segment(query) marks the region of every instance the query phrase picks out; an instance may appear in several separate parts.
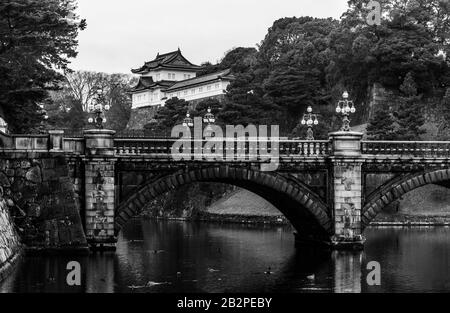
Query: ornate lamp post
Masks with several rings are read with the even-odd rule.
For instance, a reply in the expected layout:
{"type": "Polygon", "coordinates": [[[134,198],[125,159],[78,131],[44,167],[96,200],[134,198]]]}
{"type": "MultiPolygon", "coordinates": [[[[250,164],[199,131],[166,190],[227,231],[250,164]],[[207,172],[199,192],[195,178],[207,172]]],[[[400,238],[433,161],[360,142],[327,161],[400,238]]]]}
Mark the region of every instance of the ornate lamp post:
{"type": "Polygon", "coordinates": [[[302,125],[307,125],[308,128],[307,133],[307,140],[314,140],[314,136],[312,128],[314,127],[312,126],[317,126],[319,123],[318,119],[317,114],[312,113],[312,107],[310,106],[308,106],[307,111],[308,112],[303,115],[303,118],[301,122],[302,125]]]}
{"type": "Polygon", "coordinates": [[[206,125],[207,124],[206,130],[211,131],[211,125],[215,123],[216,120],[214,114],[212,114],[211,109],[210,107],[209,107],[206,114],[205,115],[203,119],[203,121],[206,125]]]}
{"type": "Polygon", "coordinates": [[[44,116],[42,117],[46,120],[50,119],[49,118],[48,113],[45,109],[43,104],[41,104],[39,105],[40,109],[40,113],[44,116]]]}
{"type": "Polygon", "coordinates": [[[343,125],[341,129],[341,131],[350,131],[350,124],[349,115],[355,113],[356,111],[353,101],[349,100],[348,99],[349,95],[347,91],[345,91],[342,96],[343,98],[344,99],[339,101],[336,108],[336,112],[343,115],[343,125]]]}
{"type": "Polygon", "coordinates": [[[189,112],[188,114],[187,112],[186,117],[183,122],[183,126],[186,127],[190,128],[194,126],[194,123],[192,117],[191,119],[189,112]]]}
{"type": "Polygon", "coordinates": [[[106,118],[104,117],[105,113],[105,112],[110,110],[110,106],[109,104],[105,104],[105,96],[102,88],[97,88],[95,100],[95,104],[94,109],[89,113],[93,113],[95,117],[91,117],[87,120],[90,124],[94,124],[97,129],[103,129],[103,123],[106,123],[106,118]]]}

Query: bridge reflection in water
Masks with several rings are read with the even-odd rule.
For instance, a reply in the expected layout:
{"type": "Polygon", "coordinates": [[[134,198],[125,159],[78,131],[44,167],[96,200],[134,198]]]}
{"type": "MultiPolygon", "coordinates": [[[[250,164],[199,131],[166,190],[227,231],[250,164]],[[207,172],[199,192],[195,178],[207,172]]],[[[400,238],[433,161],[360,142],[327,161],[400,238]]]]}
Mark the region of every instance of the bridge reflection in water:
{"type": "Polygon", "coordinates": [[[66,283],[66,264],[74,258],[62,257],[28,257],[0,287],[0,292],[151,292],[321,292],[360,292],[445,291],[450,288],[450,271],[448,265],[450,250],[446,242],[450,232],[450,228],[410,229],[367,229],[368,240],[364,251],[335,251],[294,249],[292,229],[238,225],[133,220],[128,223],[119,237],[117,251],[76,258],[82,264],[82,287],[69,287],[66,283]],[[366,286],[367,263],[374,260],[381,263],[382,285],[370,287],[366,286]]]}

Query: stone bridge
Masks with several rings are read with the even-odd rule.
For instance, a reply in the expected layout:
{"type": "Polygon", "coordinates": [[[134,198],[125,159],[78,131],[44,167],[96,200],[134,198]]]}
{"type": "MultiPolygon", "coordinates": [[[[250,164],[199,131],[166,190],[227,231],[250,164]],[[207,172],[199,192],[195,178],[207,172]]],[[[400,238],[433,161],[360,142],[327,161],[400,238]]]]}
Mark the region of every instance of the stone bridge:
{"type": "MultiPolygon", "coordinates": [[[[450,186],[450,142],[424,142],[362,141],[362,134],[353,132],[332,133],[328,141],[308,141],[281,139],[275,142],[264,140],[234,139],[230,145],[229,141],[216,140],[212,155],[205,154],[202,149],[209,144],[206,140],[191,139],[192,153],[184,153],[175,157],[173,153],[177,139],[134,138],[125,136],[117,136],[111,130],[89,130],[78,136],[64,135],[63,131],[51,131],[45,135],[14,135],[1,137],[3,148],[0,153],[0,159],[13,161],[22,159],[39,158],[39,153],[47,156],[64,157],[77,199],[82,224],[87,241],[93,247],[114,247],[118,234],[127,221],[141,212],[151,200],[183,185],[199,182],[218,182],[237,186],[256,193],[270,202],[282,212],[296,229],[296,240],[298,244],[325,244],[335,248],[362,248],[364,242],[363,231],[380,211],[406,193],[427,184],[450,186]],[[264,170],[264,166],[271,162],[267,155],[278,156],[275,170],[264,170]]],[[[72,224],[77,220],[71,218],[72,224]]]]}

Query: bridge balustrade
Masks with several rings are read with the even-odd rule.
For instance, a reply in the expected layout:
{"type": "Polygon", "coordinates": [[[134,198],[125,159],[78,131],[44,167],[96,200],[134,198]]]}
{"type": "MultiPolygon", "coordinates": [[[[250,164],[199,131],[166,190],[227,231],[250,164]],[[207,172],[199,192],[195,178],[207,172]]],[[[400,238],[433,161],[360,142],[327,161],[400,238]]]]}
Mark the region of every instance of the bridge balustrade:
{"type": "MultiPolygon", "coordinates": [[[[245,155],[245,159],[265,159],[271,155],[277,153],[281,156],[286,157],[325,157],[329,155],[330,149],[330,145],[329,141],[313,141],[283,140],[274,144],[269,140],[265,141],[255,140],[224,140],[220,139],[216,143],[221,151],[211,150],[212,155],[220,154],[224,160],[234,159],[238,155],[245,155]]],[[[158,139],[116,138],[114,141],[116,155],[147,155],[164,157],[168,157],[172,152],[172,147],[178,139],[158,139]]],[[[190,141],[193,153],[185,158],[198,159],[200,155],[203,158],[208,157],[203,150],[205,144],[213,141],[199,140],[194,139],[190,141]]]]}
{"type": "Polygon", "coordinates": [[[442,157],[446,158],[450,157],[450,141],[361,141],[362,149],[362,154],[370,155],[397,156],[428,157],[442,157]]]}

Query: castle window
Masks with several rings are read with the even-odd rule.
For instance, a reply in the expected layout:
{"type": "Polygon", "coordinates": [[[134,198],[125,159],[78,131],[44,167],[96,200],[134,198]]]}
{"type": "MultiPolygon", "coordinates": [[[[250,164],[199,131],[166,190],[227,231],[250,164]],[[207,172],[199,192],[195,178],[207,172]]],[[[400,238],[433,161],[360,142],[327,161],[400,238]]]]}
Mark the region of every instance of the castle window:
{"type": "Polygon", "coordinates": [[[195,89],[192,89],[191,92],[191,94],[195,94],[195,89]]]}
{"type": "Polygon", "coordinates": [[[188,91],[186,89],[184,92],[184,95],[187,95],[188,93],[188,91]]]}
{"type": "Polygon", "coordinates": [[[220,85],[219,84],[215,84],[215,88],[218,89],[219,89],[220,85]]]}
{"type": "Polygon", "coordinates": [[[203,92],[203,87],[200,87],[199,90],[199,92],[203,92]]]}
{"type": "Polygon", "coordinates": [[[208,91],[211,90],[211,85],[208,85],[207,88],[208,91]]]}

